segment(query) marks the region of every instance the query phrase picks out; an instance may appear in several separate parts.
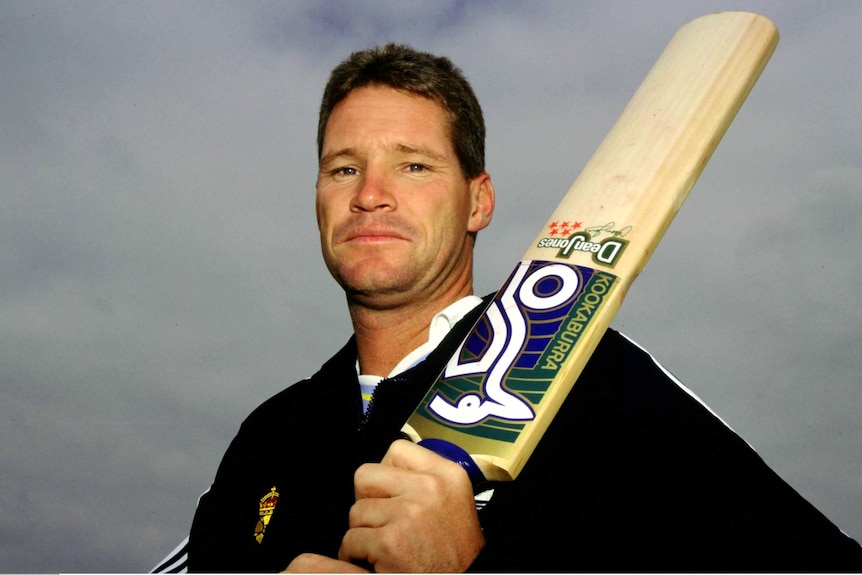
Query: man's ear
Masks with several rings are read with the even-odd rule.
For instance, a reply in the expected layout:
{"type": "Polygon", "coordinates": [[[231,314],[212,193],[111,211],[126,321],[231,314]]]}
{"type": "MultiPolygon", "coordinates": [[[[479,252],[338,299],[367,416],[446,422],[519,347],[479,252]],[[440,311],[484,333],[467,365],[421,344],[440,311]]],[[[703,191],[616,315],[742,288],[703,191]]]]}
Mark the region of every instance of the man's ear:
{"type": "Polygon", "coordinates": [[[488,226],[492,220],[495,204],[495,193],[491,179],[489,174],[484,172],[470,181],[469,186],[469,190],[471,201],[471,209],[470,218],[468,222],[468,231],[474,233],[488,226]]]}

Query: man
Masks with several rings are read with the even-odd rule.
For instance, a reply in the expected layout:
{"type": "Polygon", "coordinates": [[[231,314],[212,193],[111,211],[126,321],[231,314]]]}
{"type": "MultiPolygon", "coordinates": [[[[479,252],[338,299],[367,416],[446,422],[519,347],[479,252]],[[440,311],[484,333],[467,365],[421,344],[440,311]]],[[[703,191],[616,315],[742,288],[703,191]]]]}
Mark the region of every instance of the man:
{"type": "Polygon", "coordinates": [[[328,269],[345,291],[355,335],[318,373],[271,398],[251,414],[226,453],[212,486],[199,502],[187,546],[158,568],[210,571],[314,571],[613,570],[862,569],[862,550],[765,466],[756,453],[643,351],[610,329],[517,481],[473,486],[460,466],[397,437],[401,426],[485,306],[472,292],[472,255],[477,233],[490,223],[496,197],[484,164],[484,127],[480,108],[468,83],[449,60],[391,45],[353,54],[333,71],[322,100],[318,137],[319,165],[316,206],[322,250],[328,269]]]}

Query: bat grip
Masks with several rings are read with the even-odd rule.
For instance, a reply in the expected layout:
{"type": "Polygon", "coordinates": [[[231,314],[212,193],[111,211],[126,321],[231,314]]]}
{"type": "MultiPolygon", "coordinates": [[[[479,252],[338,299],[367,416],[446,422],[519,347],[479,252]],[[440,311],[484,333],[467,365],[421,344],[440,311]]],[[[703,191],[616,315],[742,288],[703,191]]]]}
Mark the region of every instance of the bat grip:
{"type": "Polygon", "coordinates": [[[419,441],[418,445],[426,448],[445,458],[458,464],[466,471],[474,488],[479,484],[487,480],[479,467],[470,455],[463,449],[452,443],[445,440],[434,438],[428,438],[419,441]]]}

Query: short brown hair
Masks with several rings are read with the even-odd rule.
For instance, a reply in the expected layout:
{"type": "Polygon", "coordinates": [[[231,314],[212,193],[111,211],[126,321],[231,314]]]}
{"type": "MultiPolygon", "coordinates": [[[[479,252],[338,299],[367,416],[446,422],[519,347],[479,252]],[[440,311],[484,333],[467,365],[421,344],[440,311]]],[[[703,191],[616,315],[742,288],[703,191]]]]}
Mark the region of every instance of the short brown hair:
{"type": "Polygon", "coordinates": [[[448,128],[451,140],[465,177],[474,178],[485,171],[485,127],[481,108],[471,87],[461,71],[447,58],[417,51],[406,45],[390,43],[384,45],[353,53],[333,70],[324,91],[320,109],[317,139],[318,157],[322,154],[324,134],[331,113],[335,106],[354,90],[373,85],[385,86],[433,100],[443,108],[450,121],[448,128]]]}

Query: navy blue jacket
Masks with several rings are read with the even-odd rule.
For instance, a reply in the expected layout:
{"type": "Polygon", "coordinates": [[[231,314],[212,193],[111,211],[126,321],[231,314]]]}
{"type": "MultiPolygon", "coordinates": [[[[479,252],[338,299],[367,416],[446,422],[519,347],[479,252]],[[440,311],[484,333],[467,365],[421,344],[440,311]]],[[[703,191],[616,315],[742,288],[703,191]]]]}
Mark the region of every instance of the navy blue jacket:
{"type": "MultiPolygon", "coordinates": [[[[487,544],[472,569],[494,571],[545,571],[862,570],[862,549],[769,469],[757,453],[657,365],[650,356],[615,331],[608,331],[521,475],[514,482],[486,484],[480,490],[493,489],[493,495],[479,513],[487,544]]],[[[353,473],[361,463],[379,461],[403,424],[480,313],[479,308],[470,313],[423,363],[379,385],[367,420],[363,414],[355,370],[356,350],[353,339],[310,378],[293,385],[264,403],[248,417],[226,453],[210,490],[200,501],[190,534],[188,564],[191,571],[280,571],[298,554],[306,551],[336,557],[353,499],[353,473]],[[263,530],[262,517],[267,510],[272,511],[263,530]],[[271,496],[274,487],[279,497],[273,508],[271,496]]]]}

